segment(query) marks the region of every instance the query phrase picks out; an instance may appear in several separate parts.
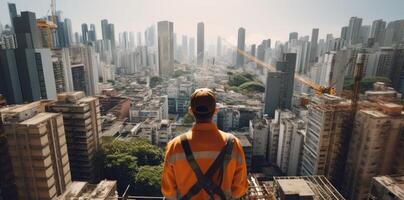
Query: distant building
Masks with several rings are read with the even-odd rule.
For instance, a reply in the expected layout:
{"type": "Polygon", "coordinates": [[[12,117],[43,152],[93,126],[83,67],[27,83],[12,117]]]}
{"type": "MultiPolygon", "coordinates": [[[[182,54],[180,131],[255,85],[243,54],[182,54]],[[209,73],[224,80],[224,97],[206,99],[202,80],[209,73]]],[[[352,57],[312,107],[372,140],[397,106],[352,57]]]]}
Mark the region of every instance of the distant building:
{"type": "Polygon", "coordinates": [[[380,45],[382,45],[384,40],[384,36],[385,32],[386,22],[381,19],[373,21],[370,34],[370,38],[373,38],[375,42],[379,44],[380,45]]]}
{"type": "Polygon", "coordinates": [[[349,46],[357,44],[361,42],[360,37],[360,29],[362,25],[362,18],[355,17],[351,17],[349,23],[349,25],[347,29],[347,43],[349,46]]]}
{"type": "Polygon", "coordinates": [[[83,92],[70,92],[58,94],[58,100],[47,106],[48,111],[53,112],[62,113],[65,124],[65,128],[68,154],[69,154],[71,172],[73,181],[96,181],[98,178],[98,166],[95,165],[95,153],[100,148],[101,142],[100,138],[101,136],[101,119],[99,103],[98,99],[94,97],[86,97],[83,92]]]}
{"type": "Polygon", "coordinates": [[[195,62],[195,38],[191,37],[189,39],[189,60],[190,64],[194,64],[195,62]]]}
{"type": "Polygon", "coordinates": [[[298,40],[298,32],[292,32],[290,33],[289,34],[289,42],[291,42],[293,40],[298,40]]]}
{"type": "Polygon", "coordinates": [[[62,194],[71,183],[71,178],[64,127],[62,115],[58,113],[46,113],[44,107],[46,103],[37,101],[29,104],[13,106],[1,109],[0,114],[2,117],[2,130],[7,137],[8,145],[15,182],[18,190],[18,199],[55,199],[58,195],[62,194]]]}
{"type": "Polygon", "coordinates": [[[404,25],[404,20],[395,20],[397,21],[393,21],[389,22],[385,30],[385,32],[383,46],[391,46],[395,44],[397,44],[403,41],[404,37],[404,28],[403,23],[404,25]]]}
{"type": "Polygon", "coordinates": [[[216,56],[218,57],[222,57],[222,51],[223,53],[222,44],[222,38],[219,36],[218,35],[217,41],[217,45],[216,56]]]}
{"type": "Polygon", "coordinates": [[[368,198],[370,200],[378,199],[389,200],[395,200],[404,199],[404,176],[402,175],[397,175],[395,176],[383,176],[373,177],[368,198]]]}
{"type": "Polygon", "coordinates": [[[241,67],[244,66],[244,56],[238,52],[238,50],[245,51],[245,38],[246,30],[244,28],[240,27],[238,30],[238,42],[237,49],[238,47],[237,54],[237,58],[236,65],[237,67],[241,67]]]}
{"type": "Polygon", "coordinates": [[[314,63],[317,62],[318,56],[317,52],[318,50],[318,42],[319,30],[318,28],[314,28],[313,30],[312,28],[312,33],[310,43],[310,56],[309,61],[310,63],[314,63]]]}
{"type": "Polygon", "coordinates": [[[201,22],[197,24],[197,64],[199,65],[203,65],[204,61],[204,53],[205,49],[204,45],[205,43],[205,39],[204,35],[205,35],[204,23],[202,22],[201,22]]]}
{"type": "Polygon", "coordinates": [[[279,61],[276,66],[277,70],[276,72],[268,72],[267,77],[265,96],[265,104],[264,113],[270,117],[274,117],[275,110],[279,108],[282,109],[290,109],[291,107],[293,91],[294,79],[295,68],[296,62],[296,53],[288,53],[283,55],[283,61],[279,61]]]}
{"type": "Polygon", "coordinates": [[[173,75],[174,73],[174,52],[173,31],[174,27],[172,22],[165,21],[161,21],[157,23],[158,35],[158,47],[159,55],[158,53],[159,59],[159,75],[165,77],[169,77],[173,75]]]}

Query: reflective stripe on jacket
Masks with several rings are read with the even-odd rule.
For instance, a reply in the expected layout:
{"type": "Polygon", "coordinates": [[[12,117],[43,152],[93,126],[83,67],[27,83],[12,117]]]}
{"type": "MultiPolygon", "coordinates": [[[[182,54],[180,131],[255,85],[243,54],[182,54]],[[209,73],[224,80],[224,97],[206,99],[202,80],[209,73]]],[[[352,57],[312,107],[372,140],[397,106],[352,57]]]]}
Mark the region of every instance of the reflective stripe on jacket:
{"type": "MultiPolygon", "coordinates": [[[[191,187],[196,183],[196,177],[188,163],[182,147],[180,137],[178,136],[169,142],[167,146],[161,185],[161,189],[164,196],[169,199],[179,199],[182,195],[186,194],[191,187]]],[[[196,123],[191,130],[186,133],[192,151],[196,161],[204,174],[216,158],[225,144],[228,133],[223,132],[219,130],[214,123],[196,123]]],[[[244,195],[248,189],[246,164],[243,150],[240,141],[235,137],[235,141],[233,147],[231,158],[226,165],[226,167],[223,171],[223,177],[221,187],[224,193],[230,198],[238,198],[244,195]]],[[[209,196],[203,189],[191,199],[209,199],[209,196]]],[[[219,174],[217,171],[214,176],[213,181],[217,180],[219,174]]]]}

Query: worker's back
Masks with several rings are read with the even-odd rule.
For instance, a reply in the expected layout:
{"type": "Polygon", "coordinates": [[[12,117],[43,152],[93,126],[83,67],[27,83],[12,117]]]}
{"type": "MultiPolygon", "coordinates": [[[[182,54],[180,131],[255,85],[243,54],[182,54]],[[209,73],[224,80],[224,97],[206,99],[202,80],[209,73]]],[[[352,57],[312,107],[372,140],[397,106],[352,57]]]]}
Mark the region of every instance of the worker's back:
{"type": "MultiPolygon", "coordinates": [[[[214,175],[210,179],[213,183],[219,186],[227,199],[232,198],[238,198],[245,194],[248,186],[247,181],[247,174],[244,154],[239,140],[230,134],[219,131],[213,122],[207,123],[196,123],[190,131],[185,134],[194,158],[201,171],[205,175],[212,164],[228,141],[232,140],[231,152],[227,159],[221,159],[219,170],[215,170],[214,175]]],[[[181,199],[186,195],[192,199],[209,199],[210,195],[203,188],[199,190],[192,195],[188,194],[197,181],[197,176],[191,166],[185,154],[181,139],[185,138],[179,136],[170,141],[167,147],[164,168],[162,179],[162,191],[165,197],[169,199],[181,199]]],[[[215,194],[215,198],[220,199],[219,195],[215,194]]]]}

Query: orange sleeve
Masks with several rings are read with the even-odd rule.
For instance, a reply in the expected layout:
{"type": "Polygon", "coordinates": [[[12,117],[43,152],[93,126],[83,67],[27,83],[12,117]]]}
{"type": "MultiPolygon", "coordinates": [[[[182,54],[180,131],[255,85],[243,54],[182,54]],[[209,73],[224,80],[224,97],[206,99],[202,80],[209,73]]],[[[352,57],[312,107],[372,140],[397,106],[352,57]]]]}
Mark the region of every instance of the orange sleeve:
{"type": "Polygon", "coordinates": [[[170,161],[170,155],[172,154],[173,150],[173,146],[171,142],[170,141],[167,145],[163,170],[161,181],[161,191],[164,197],[168,199],[176,199],[177,197],[177,186],[175,178],[175,175],[172,162],[171,164],[170,161]]]}
{"type": "Polygon", "coordinates": [[[245,158],[244,152],[240,142],[237,138],[236,140],[236,150],[238,159],[237,160],[237,164],[231,187],[232,193],[233,198],[239,198],[246,194],[247,190],[248,190],[247,171],[246,163],[245,158]]]}

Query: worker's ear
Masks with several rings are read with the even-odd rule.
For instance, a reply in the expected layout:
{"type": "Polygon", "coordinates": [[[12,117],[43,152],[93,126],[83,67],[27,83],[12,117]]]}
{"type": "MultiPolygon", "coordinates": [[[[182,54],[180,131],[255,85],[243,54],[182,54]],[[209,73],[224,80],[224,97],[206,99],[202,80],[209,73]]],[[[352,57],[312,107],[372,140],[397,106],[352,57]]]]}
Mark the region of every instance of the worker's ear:
{"type": "Polygon", "coordinates": [[[190,107],[188,107],[188,113],[193,116],[194,116],[192,110],[192,108],[190,107]]]}
{"type": "Polygon", "coordinates": [[[220,110],[220,108],[216,107],[215,110],[214,114],[216,115],[216,113],[217,115],[220,110]]]}

